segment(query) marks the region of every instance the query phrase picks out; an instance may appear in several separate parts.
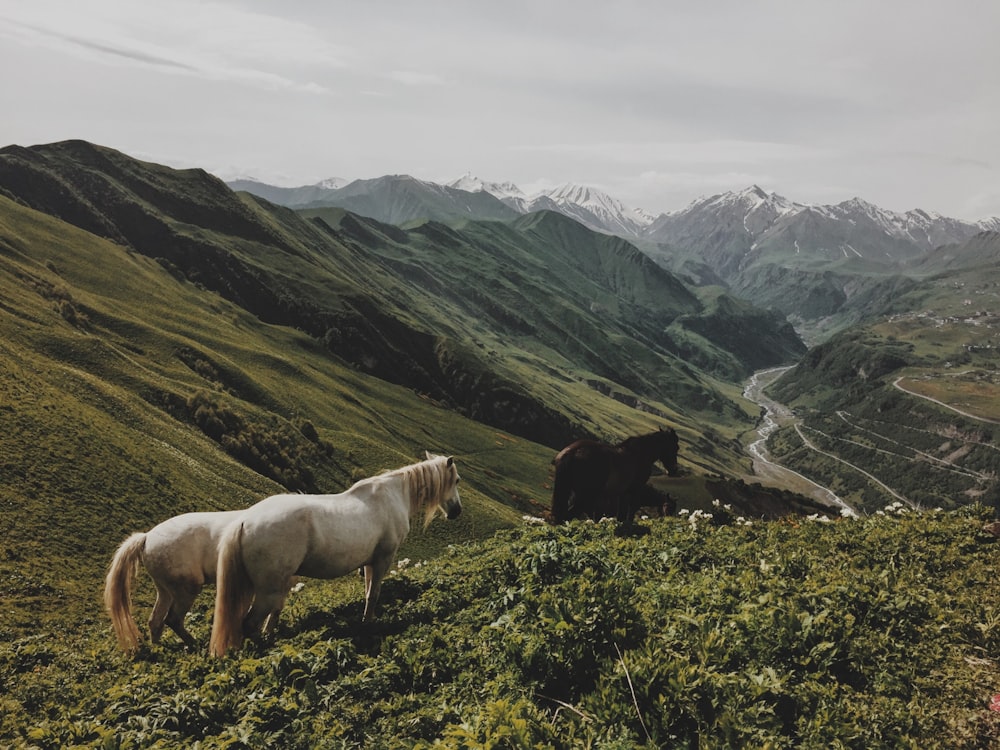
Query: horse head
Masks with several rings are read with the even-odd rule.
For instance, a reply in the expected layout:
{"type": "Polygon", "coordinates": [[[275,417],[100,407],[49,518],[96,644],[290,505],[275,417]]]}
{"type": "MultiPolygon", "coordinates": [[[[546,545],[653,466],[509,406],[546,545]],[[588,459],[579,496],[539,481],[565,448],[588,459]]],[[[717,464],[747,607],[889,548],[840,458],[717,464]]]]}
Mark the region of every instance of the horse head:
{"type": "Polygon", "coordinates": [[[657,457],[666,469],[670,476],[676,476],[678,473],[678,467],[677,458],[679,450],[679,440],[677,434],[673,428],[665,429],[661,428],[655,433],[657,442],[657,457]]]}
{"type": "Polygon", "coordinates": [[[439,472],[439,490],[436,494],[436,507],[441,509],[448,519],[452,520],[458,517],[462,511],[462,506],[458,489],[460,478],[453,457],[435,456],[427,452],[427,460],[438,459],[446,459],[439,472]]]}
{"type": "Polygon", "coordinates": [[[451,483],[451,492],[446,499],[443,506],[445,511],[446,517],[451,520],[456,518],[462,513],[462,506],[458,489],[458,484],[461,479],[455,466],[453,457],[448,457],[447,462],[447,466],[453,479],[451,483]]]}

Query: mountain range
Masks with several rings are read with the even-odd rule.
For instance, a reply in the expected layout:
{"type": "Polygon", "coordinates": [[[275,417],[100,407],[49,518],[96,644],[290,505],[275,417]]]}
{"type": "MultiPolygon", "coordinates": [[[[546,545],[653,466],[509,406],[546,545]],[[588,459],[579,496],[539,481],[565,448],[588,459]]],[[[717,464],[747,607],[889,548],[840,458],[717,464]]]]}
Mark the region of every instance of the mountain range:
{"type": "Polygon", "coordinates": [[[567,215],[595,231],[672,246],[683,245],[693,237],[702,242],[706,231],[697,231],[698,223],[712,221],[738,236],[747,253],[781,242],[796,252],[815,250],[834,256],[855,257],[892,262],[942,245],[964,241],[982,231],[1000,230],[1000,216],[972,222],[917,209],[902,213],[886,210],[857,197],[832,205],[799,204],[756,185],[697,199],[683,209],[656,216],[629,206],[595,187],[567,184],[529,196],[511,182],[490,182],[468,174],[442,185],[401,174],[351,182],[336,177],[313,185],[290,188],[278,187],[246,178],[227,183],[234,189],[247,191],[293,209],[338,206],[350,209],[365,208],[373,218],[390,223],[427,219],[445,220],[474,214],[486,219],[492,211],[499,219],[512,216],[498,208],[484,196],[493,197],[520,215],[549,209],[567,215]]]}
{"type": "MultiPolygon", "coordinates": [[[[337,357],[370,374],[419,391],[479,421],[556,448],[581,434],[603,435],[608,427],[582,403],[593,396],[675,418],[680,408],[697,424],[709,413],[722,422],[744,418],[712,379],[738,380],[756,368],[795,360],[805,347],[783,316],[716,294],[700,296],[632,244],[618,237],[596,232],[553,210],[521,215],[490,195],[421,184],[421,191],[453,206],[457,198],[509,217],[506,221],[465,212],[462,222],[421,221],[398,227],[340,208],[303,208],[295,212],[246,193],[238,193],[202,170],[168,170],[80,140],[29,148],[11,147],[0,150],[0,194],[154,259],[178,277],[212,291],[270,324],[292,326],[316,338],[337,357]],[[748,326],[757,333],[754,342],[731,333],[748,326]],[[578,405],[569,394],[579,388],[589,395],[578,405]]],[[[340,188],[361,198],[415,184],[410,178],[385,178],[340,188]]]]}
{"type": "Polygon", "coordinates": [[[551,211],[571,218],[593,231],[623,237],[694,287],[718,286],[762,308],[775,308],[795,321],[801,332],[810,338],[825,336],[859,318],[858,303],[869,313],[871,301],[885,280],[918,268],[922,258],[937,248],[965,243],[981,233],[1000,230],[1000,217],[971,222],[917,209],[902,213],[887,210],[858,198],[827,206],[797,203],[756,185],[695,200],[686,208],[655,217],[631,208],[598,189],[570,184],[529,196],[512,183],[487,182],[469,174],[443,185],[398,175],[334,185],[281,188],[245,180],[229,183],[233,189],[244,190],[295,209],[337,206],[385,222],[402,226],[430,219],[450,223],[476,219],[508,221],[540,211],[551,211]]]}
{"type": "MultiPolygon", "coordinates": [[[[175,170],[82,141],[0,149],[0,706],[0,737],[9,747],[247,745],[283,746],[439,744],[483,746],[504,735],[539,745],[706,743],[723,736],[741,744],[988,747],[999,735],[988,706],[998,681],[997,652],[995,554],[982,505],[1000,499],[995,331],[1000,329],[1000,233],[989,230],[891,266],[850,252],[825,260],[758,243],[741,266],[718,254],[719,274],[694,254],[598,232],[550,207],[523,214],[494,196],[480,196],[484,210],[513,211],[507,218],[478,218],[459,187],[431,190],[442,205],[465,201],[467,216],[388,223],[337,206],[291,209],[228,186],[202,169],[175,170]],[[240,509],[274,492],[336,492],[365,477],[409,463],[428,449],[454,456],[462,475],[462,515],[411,531],[373,623],[361,622],[361,579],[296,585],[276,634],[213,666],[169,636],[126,659],[116,650],[98,599],[112,553],[128,536],[183,512],[240,509]],[[577,436],[614,440],[670,424],[681,434],[681,477],[653,477],[652,498],[666,492],[688,516],[641,522],[633,535],[593,522],[534,528],[549,502],[554,451],[577,436]],[[829,507],[740,480],[750,469],[744,446],[761,413],[739,394],[750,369],[798,362],[776,395],[803,421],[773,434],[768,450],[872,515],[828,524],[829,507]],[[733,295],[719,275],[733,265],[733,280],[778,282],[800,317],[839,294],[845,312],[891,308],[807,351],[784,315],[733,295]],[[917,513],[898,499],[886,509],[886,485],[917,508],[944,507],[945,512],[917,513]],[[694,272],[720,283],[692,284],[694,272]]],[[[731,233],[763,233],[792,214],[761,202],[734,206],[731,233]]],[[[186,620],[198,641],[207,642],[213,608],[205,591],[186,620]]],[[[144,619],[156,594],[146,575],[138,575],[133,601],[144,619]]]]}

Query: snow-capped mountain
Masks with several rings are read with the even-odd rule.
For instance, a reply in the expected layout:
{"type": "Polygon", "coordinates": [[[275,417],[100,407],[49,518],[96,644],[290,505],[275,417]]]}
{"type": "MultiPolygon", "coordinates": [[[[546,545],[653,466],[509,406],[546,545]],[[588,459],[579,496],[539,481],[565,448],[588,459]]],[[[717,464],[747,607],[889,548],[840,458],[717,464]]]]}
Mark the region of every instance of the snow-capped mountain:
{"type": "Polygon", "coordinates": [[[510,182],[497,183],[485,181],[468,173],[461,177],[448,183],[447,187],[473,193],[478,192],[487,192],[502,200],[509,199],[528,199],[518,186],[510,182]]]}
{"type": "Polygon", "coordinates": [[[467,174],[444,185],[400,175],[348,182],[337,177],[299,188],[280,188],[248,180],[229,182],[230,186],[294,208],[338,206],[390,223],[427,219],[450,221],[460,218],[502,219],[548,209],[565,215],[598,232],[622,236],[655,248],[676,267],[678,261],[696,261],[725,278],[765,254],[832,260],[856,258],[883,263],[905,262],[938,246],[963,242],[981,231],[1000,229],[1000,217],[972,223],[925,211],[892,212],[858,198],[826,206],[797,203],[757,185],[697,199],[683,209],[654,218],[593,187],[571,184],[529,195],[512,182],[492,182],[467,174]]]}
{"type": "Polygon", "coordinates": [[[963,242],[979,232],[989,229],[995,220],[967,222],[920,210],[899,213],[886,210],[859,198],[853,198],[835,205],[821,206],[795,203],[755,185],[738,192],[728,192],[696,200],[684,209],[660,216],[643,235],[645,239],[677,249],[687,257],[706,263],[724,277],[752,263],[764,253],[806,256],[830,260],[857,258],[889,264],[905,261],[943,244],[963,242]]]}
{"type": "Polygon", "coordinates": [[[571,217],[595,231],[629,237],[638,237],[653,220],[652,216],[640,210],[631,208],[604,192],[588,186],[568,184],[529,196],[511,182],[498,183],[485,181],[470,174],[448,183],[449,187],[474,192],[488,192],[521,213],[530,213],[542,210],[552,210],[571,217]]]}
{"type": "Polygon", "coordinates": [[[591,187],[570,184],[566,184],[543,195],[556,204],[559,211],[598,231],[627,236],[637,236],[652,223],[653,218],[641,211],[627,207],[620,201],[601,191],[591,187]]]}

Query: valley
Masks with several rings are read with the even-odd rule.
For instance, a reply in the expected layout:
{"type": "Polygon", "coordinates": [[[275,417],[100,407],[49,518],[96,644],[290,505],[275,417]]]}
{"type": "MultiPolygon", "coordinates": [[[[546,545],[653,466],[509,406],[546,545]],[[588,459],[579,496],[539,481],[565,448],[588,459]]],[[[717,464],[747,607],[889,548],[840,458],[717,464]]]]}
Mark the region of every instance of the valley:
{"type": "Polygon", "coordinates": [[[761,422],[755,432],[756,438],[747,445],[747,453],[751,456],[753,480],[763,484],[789,490],[814,499],[827,506],[835,513],[846,507],[843,500],[830,490],[795,471],[772,460],[767,447],[767,443],[772,434],[782,427],[792,426],[797,428],[798,422],[791,410],[766,396],[764,390],[791,367],[789,366],[761,371],[754,374],[744,387],[743,396],[762,408],[761,422]]]}
{"type": "MultiPolygon", "coordinates": [[[[720,197],[659,226],[672,237],[651,242],[601,232],[565,212],[575,199],[606,211],[616,207],[593,194],[564,189],[540,210],[524,214],[496,198],[407,184],[406,206],[378,206],[369,185],[354,187],[355,208],[386,210],[395,223],[325,203],[294,209],[228,186],[202,170],[173,170],[82,141],[0,149],[0,701],[0,743],[20,747],[192,745],[312,747],[334,736],[346,746],[479,746],[500,735],[529,745],[633,747],[727,735],[735,745],[831,746],[848,738],[921,746],[945,736],[950,747],[978,748],[1000,736],[986,705],[1000,674],[994,539],[980,532],[1000,498],[996,351],[994,306],[996,231],[931,252],[899,244],[902,265],[873,263],[862,237],[843,239],[838,211],[819,212],[830,253],[816,245],[771,194],[720,197]],[[109,556],[127,535],[184,511],[238,509],[279,491],[330,492],[422,456],[425,450],[453,455],[462,475],[462,516],[413,530],[383,591],[384,610],[372,628],[360,625],[360,580],[307,581],[289,600],[278,635],[229,659],[210,661],[170,640],[142,646],[134,661],[116,651],[99,601],[109,556]],[[640,519],[633,537],[602,523],[540,524],[551,502],[551,457],[578,436],[613,442],[667,425],[678,430],[681,474],[651,479],[685,514],[640,519]],[[418,196],[428,190],[461,215],[431,217],[418,196]],[[701,223],[714,238],[672,245],[701,223]],[[817,335],[807,348],[792,323],[817,335]]],[[[187,620],[196,641],[207,641],[213,605],[206,591],[187,620]]],[[[145,618],[155,592],[141,573],[135,611],[145,618]]],[[[839,212],[857,222],[871,207],[854,202],[839,212]]]]}

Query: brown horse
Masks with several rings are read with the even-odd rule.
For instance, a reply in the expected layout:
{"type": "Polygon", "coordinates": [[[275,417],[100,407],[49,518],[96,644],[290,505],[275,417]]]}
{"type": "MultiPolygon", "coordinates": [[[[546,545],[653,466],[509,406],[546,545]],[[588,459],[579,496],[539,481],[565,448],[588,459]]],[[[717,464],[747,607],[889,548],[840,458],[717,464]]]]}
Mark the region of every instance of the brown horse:
{"type": "Polygon", "coordinates": [[[628,524],[647,496],[643,489],[650,477],[653,464],[659,460],[671,475],[677,474],[678,436],[672,428],[659,430],[646,435],[631,437],[614,446],[591,440],[578,440],[560,451],[554,459],[555,473],[552,502],[552,514],[555,524],[574,518],[591,518],[596,520],[611,514],[621,523],[628,524]]]}

